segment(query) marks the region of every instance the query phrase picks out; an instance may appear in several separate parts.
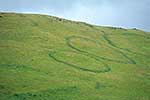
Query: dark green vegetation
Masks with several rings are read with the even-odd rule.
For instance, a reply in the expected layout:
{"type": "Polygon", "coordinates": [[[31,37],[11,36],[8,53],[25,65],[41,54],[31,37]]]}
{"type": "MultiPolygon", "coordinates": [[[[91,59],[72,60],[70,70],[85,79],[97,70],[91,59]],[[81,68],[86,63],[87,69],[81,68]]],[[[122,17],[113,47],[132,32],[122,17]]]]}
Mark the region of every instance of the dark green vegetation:
{"type": "Polygon", "coordinates": [[[11,13],[0,13],[0,100],[150,100],[150,33],[135,29],[126,29],[111,27],[103,27],[90,25],[82,22],[75,22],[55,17],[42,15],[15,14],[11,13]]]}

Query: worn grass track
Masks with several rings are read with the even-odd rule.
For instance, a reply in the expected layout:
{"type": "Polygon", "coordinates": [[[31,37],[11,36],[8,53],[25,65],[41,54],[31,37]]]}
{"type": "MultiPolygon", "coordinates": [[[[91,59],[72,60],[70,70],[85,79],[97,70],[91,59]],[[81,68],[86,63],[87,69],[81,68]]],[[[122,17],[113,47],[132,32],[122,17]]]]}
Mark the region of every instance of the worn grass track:
{"type": "MultiPolygon", "coordinates": [[[[106,34],[103,35],[103,39],[104,37],[105,39],[108,43],[109,44],[114,47],[120,49],[124,50],[128,52],[129,52],[140,55],[149,56],[150,56],[149,54],[145,54],[144,52],[140,52],[136,51],[133,49],[125,48],[117,46],[113,41],[109,39],[109,34],[104,33],[106,34]]],[[[123,33],[125,34],[118,34],[120,35],[132,37],[136,38],[134,37],[138,37],[142,38],[140,37],[145,38],[142,40],[146,41],[145,40],[149,41],[150,40],[148,36],[144,35],[137,34],[133,34],[129,33],[131,34],[127,33],[123,33]]],[[[110,35],[112,35],[111,33],[110,35]]],[[[114,33],[114,35],[115,35],[115,34],[114,33]]],[[[149,50],[150,50],[150,49],[149,48],[149,50]]]]}
{"type": "MultiPolygon", "coordinates": [[[[62,63],[66,65],[70,66],[77,69],[84,71],[96,73],[103,73],[111,71],[111,67],[110,69],[107,64],[103,63],[102,64],[101,66],[101,63],[97,69],[97,71],[95,68],[95,71],[92,67],[93,67],[95,66],[91,66],[91,68],[92,69],[89,69],[86,67],[90,65],[85,66],[81,66],[80,64],[80,66],[76,64],[77,62],[75,64],[69,63],[71,62],[61,60],[59,59],[55,56],[53,55],[55,54],[51,53],[48,55],[51,57],[56,61],[60,63],[62,63]],[[101,69],[102,65],[103,65],[103,67],[105,67],[101,69]]],[[[99,63],[100,61],[101,60],[94,58],[90,57],[90,59],[94,59],[98,61],[99,63]]],[[[69,59],[72,59],[70,56],[69,59]]],[[[86,56],[86,55],[85,54],[85,56],[86,56]]]]}
{"type": "MultiPolygon", "coordinates": [[[[82,39],[90,41],[95,43],[96,44],[101,45],[101,44],[93,40],[89,40],[91,39],[76,36],[71,36],[73,37],[68,37],[67,40],[67,45],[73,49],[74,49],[80,52],[85,53],[88,55],[92,55],[100,59],[104,60],[113,61],[118,63],[131,64],[129,63],[135,64],[136,62],[132,59],[127,56],[127,55],[122,52],[121,52],[118,50],[112,48],[108,45],[105,45],[105,47],[112,49],[113,52],[113,50],[118,53],[119,53],[124,57],[130,61],[125,62],[125,61],[113,59],[114,58],[105,57],[99,56],[101,55],[97,56],[98,55],[94,54],[94,52],[90,53],[86,50],[81,50],[83,49],[78,48],[72,44],[71,43],[71,39],[77,38],[81,39],[82,38],[82,39]]],[[[97,49],[96,46],[95,49],[97,49]]]]}

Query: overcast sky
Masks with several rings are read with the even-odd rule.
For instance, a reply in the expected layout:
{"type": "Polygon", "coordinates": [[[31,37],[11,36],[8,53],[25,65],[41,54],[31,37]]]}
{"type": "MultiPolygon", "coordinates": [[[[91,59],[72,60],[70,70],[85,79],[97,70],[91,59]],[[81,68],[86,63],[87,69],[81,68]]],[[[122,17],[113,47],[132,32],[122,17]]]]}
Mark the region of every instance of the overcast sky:
{"type": "Polygon", "coordinates": [[[128,28],[138,28],[146,31],[150,31],[150,0],[0,0],[0,11],[16,12],[31,13],[39,13],[62,17],[68,19],[80,21],[83,21],[89,23],[98,25],[111,26],[116,26],[128,28]]]}

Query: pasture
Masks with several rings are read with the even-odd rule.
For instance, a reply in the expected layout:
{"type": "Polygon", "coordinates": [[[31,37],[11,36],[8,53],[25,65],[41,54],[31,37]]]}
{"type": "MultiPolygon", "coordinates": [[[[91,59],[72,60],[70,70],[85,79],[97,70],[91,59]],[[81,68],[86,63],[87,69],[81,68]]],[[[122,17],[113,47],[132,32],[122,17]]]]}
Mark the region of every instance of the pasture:
{"type": "Polygon", "coordinates": [[[28,14],[4,13],[0,13],[0,100],[150,100],[150,34],[146,32],[136,29],[127,29],[111,27],[96,26],[92,25],[82,22],[77,22],[64,19],[56,17],[44,15],[28,14]]]}

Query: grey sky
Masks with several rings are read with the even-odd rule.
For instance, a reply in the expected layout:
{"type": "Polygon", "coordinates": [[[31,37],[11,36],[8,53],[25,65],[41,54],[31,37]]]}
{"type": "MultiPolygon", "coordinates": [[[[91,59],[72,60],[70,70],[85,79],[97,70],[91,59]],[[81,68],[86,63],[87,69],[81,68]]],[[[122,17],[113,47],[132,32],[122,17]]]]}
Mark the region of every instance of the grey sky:
{"type": "Polygon", "coordinates": [[[0,11],[16,12],[33,13],[39,13],[52,15],[61,17],[73,20],[84,21],[92,24],[108,26],[116,26],[128,28],[134,28],[134,27],[145,30],[146,31],[150,31],[150,0],[0,0],[0,11]]]}

